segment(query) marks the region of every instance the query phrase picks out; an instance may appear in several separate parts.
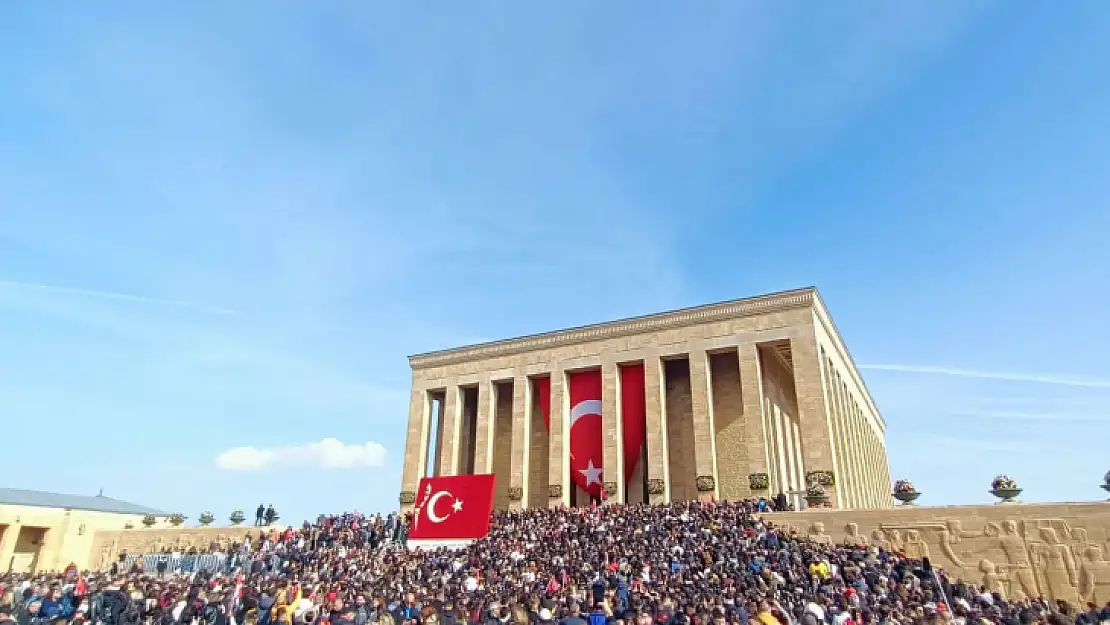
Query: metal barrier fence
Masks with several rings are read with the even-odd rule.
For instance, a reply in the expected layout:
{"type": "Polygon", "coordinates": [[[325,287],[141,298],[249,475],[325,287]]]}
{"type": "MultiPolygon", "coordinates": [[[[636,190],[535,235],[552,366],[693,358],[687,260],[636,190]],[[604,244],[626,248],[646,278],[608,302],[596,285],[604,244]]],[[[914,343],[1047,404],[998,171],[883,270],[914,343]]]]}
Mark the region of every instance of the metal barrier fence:
{"type": "Polygon", "coordinates": [[[198,572],[213,572],[226,573],[230,571],[237,559],[229,558],[226,554],[218,553],[209,554],[190,555],[150,554],[130,554],[123,561],[123,569],[128,570],[138,559],[142,559],[145,572],[150,575],[158,571],[158,564],[164,557],[166,560],[166,573],[179,572],[189,573],[198,572]]]}

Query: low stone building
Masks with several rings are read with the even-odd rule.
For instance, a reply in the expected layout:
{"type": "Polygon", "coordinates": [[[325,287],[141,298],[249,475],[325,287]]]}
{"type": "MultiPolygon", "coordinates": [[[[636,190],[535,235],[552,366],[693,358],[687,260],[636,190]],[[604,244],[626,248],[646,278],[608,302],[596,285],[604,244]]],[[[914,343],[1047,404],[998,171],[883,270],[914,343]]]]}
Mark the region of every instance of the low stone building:
{"type": "Polygon", "coordinates": [[[60,570],[72,564],[82,569],[88,568],[90,555],[97,532],[142,526],[142,520],[148,515],[154,515],[159,525],[167,523],[169,513],[100,495],[94,496],[74,495],[28,490],[0,488],[0,572],[31,572],[60,570]]]}

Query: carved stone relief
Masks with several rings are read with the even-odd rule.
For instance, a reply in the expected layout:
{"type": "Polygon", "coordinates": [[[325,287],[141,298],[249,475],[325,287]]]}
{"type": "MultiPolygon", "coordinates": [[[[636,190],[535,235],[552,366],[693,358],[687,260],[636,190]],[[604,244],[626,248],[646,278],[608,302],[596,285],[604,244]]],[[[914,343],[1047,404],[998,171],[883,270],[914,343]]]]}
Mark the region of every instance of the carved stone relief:
{"type": "MultiPolygon", "coordinates": [[[[815,542],[877,547],[917,559],[929,557],[935,566],[954,576],[1014,599],[1044,597],[1083,606],[1089,601],[1104,603],[1110,599],[1110,504],[1071,504],[1084,512],[1067,517],[1023,516],[1015,507],[1000,511],[995,506],[969,507],[959,517],[939,518],[932,516],[944,510],[962,511],[957,508],[885,513],[881,516],[841,511],[819,516],[812,513],[776,513],[769,515],[770,521],[789,529],[793,520],[803,521],[804,535],[815,542]],[[836,537],[826,534],[827,523],[813,517],[826,519],[841,531],[836,537]]],[[[1039,505],[1034,511],[1043,515],[1045,508],[1039,505]]]]}
{"type": "Polygon", "coordinates": [[[214,544],[221,549],[227,549],[234,542],[238,542],[251,535],[250,527],[230,527],[226,528],[188,528],[145,530],[97,531],[89,556],[89,567],[94,570],[103,570],[118,560],[121,554],[151,554],[166,551],[184,553],[191,549],[200,551],[207,550],[214,544]]]}

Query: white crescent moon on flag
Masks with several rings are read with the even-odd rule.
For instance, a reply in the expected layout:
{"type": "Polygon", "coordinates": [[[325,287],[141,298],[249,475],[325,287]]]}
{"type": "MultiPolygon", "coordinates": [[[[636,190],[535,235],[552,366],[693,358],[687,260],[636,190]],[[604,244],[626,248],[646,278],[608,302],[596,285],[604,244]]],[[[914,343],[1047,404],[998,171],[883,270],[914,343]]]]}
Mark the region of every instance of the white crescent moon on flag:
{"type": "Polygon", "coordinates": [[[601,415],[602,407],[602,401],[597,399],[582,400],[571,409],[571,414],[570,424],[572,428],[574,424],[580,417],[588,415],[601,415]]]}
{"type": "Polygon", "coordinates": [[[438,516],[435,512],[435,506],[439,499],[444,496],[453,496],[448,491],[442,490],[431,495],[426,502],[426,513],[429,519],[433,523],[441,523],[446,520],[449,515],[445,516],[438,516]]]}

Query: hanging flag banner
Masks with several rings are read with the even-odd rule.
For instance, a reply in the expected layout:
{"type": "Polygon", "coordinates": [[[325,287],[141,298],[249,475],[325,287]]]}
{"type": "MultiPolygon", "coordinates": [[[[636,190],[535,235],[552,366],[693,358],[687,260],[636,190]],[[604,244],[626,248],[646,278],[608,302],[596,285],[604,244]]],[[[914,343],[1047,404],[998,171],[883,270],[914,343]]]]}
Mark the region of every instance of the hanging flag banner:
{"type": "Polygon", "coordinates": [[[631,480],[641,456],[646,426],[645,397],[645,370],[642,364],[620,366],[620,380],[622,436],[625,484],[631,480]]]}
{"type": "Polygon", "coordinates": [[[575,372],[568,375],[568,390],[570,409],[570,429],[569,456],[571,477],[575,484],[593,497],[600,497],[602,493],[603,474],[602,419],[602,403],[601,398],[602,382],[600,369],[591,371],[575,372]]]}
{"type": "Polygon", "coordinates": [[[494,499],[495,476],[491,474],[444,476],[423,478],[420,482],[418,491],[419,495],[409,532],[409,538],[415,540],[473,540],[487,536],[494,499]]]}

